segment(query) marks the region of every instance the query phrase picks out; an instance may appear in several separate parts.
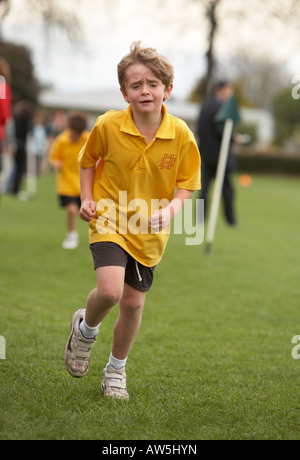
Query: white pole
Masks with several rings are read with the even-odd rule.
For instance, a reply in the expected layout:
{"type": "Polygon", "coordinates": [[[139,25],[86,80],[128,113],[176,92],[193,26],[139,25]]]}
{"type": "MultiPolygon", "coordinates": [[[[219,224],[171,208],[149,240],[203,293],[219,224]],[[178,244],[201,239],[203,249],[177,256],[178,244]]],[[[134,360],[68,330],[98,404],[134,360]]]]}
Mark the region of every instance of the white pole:
{"type": "Polygon", "coordinates": [[[228,118],[225,122],[223,133],[217,170],[214,190],[212,203],[210,213],[207,232],[206,243],[206,250],[209,251],[211,245],[214,239],[214,235],[218,213],[219,205],[222,192],[223,183],[229,149],[233,127],[233,120],[228,118]]]}
{"type": "Polygon", "coordinates": [[[30,135],[28,135],[26,145],[26,170],[27,168],[26,176],[27,182],[26,186],[26,190],[20,192],[18,196],[21,201],[27,201],[31,197],[36,195],[37,188],[36,165],[36,159],[33,151],[32,150],[32,139],[30,135]]]}
{"type": "Polygon", "coordinates": [[[33,142],[32,135],[27,136],[27,190],[28,196],[32,196],[36,195],[37,187],[37,181],[36,160],[36,156],[34,153],[33,146],[33,142]]]}

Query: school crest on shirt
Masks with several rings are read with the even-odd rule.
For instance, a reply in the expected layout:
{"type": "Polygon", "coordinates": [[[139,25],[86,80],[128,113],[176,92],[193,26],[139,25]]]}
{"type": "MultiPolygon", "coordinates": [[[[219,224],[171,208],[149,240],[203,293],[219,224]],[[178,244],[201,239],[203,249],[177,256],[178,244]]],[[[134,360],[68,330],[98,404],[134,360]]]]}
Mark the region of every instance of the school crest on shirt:
{"type": "Polygon", "coordinates": [[[170,170],[172,169],[175,163],[176,159],[176,155],[170,154],[164,154],[161,158],[159,165],[159,169],[163,169],[170,170]]]}

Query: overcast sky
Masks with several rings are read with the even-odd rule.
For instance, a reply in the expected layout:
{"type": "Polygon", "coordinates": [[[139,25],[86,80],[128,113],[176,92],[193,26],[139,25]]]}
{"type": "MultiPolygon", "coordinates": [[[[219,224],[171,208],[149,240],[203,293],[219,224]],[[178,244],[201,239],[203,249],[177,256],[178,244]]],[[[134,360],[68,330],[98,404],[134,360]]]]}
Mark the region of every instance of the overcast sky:
{"type": "MultiPolygon", "coordinates": [[[[134,0],[63,0],[64,7],[77,5],[76,9],[82,25],[82,37],[81,46],[69,42],[63,33],[57,30],[53,30],[48,41],[43,31],[42,25],[38,18],[28,14],[24,8],[24,0],[12,0],[12,12],[5,21],[2,30],[5,39],[25,44],[32,49],[37,76],[43,81],[67,90],[81,90],[114,88],[118,89],[116,66],[124,54],[128,53],[131,41],[141,40],[143,44],[153,46],[170,59],[175,68],[174,95],[180,98],[186,97],[204,71],[207,28],[199,1],[187,0],[150,0],[146,1],[134,0]]],[[[218,57],[226,61],[236,53],[247,53],[281,61],[288,61],[288,70],[291,75],[299,72],[300,54],[294,45],[296,38],[291,31],[287,36],[287,29],[278,22],[276,30],[271,28],[261,18],[259,11],[251,11],[256,25],[255,30],[248,27],[245,20],[240,25],[232,13],[232,8],[241,7],[246,8],[249,3],[242,0],[225,0],[219,14],[222,19],[216,42],[216,50],[218,57]],[[261,38],[257,44],[257,35],[261,38]]]]}

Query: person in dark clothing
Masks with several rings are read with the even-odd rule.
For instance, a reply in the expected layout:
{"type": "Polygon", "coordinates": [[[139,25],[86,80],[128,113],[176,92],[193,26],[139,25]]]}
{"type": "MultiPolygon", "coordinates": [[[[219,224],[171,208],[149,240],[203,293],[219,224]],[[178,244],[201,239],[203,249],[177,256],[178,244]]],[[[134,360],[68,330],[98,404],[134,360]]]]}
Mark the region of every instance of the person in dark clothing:
{"type": "MultiPolygon", "coordinates": [[[[211,180],[215,178],[216,174],[221,144],[222,138],[222,134],[219,130],[215,119],[216,115],[223,103],[227,101],[233,93],[233,86],[229,81],[223,80],[214,85],[213,95],[209,98],[205,100],[201,108],[196,130],[201,154],[201,166],[202,186],[200,194],[200,198],[204,200],[204,217],[207,213],[207,200],[208,192],[211,180]]],[[[224,205],[224,212],[227,223],[231,225],[236,225],[236,219],[234,209],[234,192],[230,177],[232,171],[235,167],[235,158],[230,147],[229,150],[223,185],[222,193],[224,205]]]]}
{"type": "Polygon", "coordinates": [[[12,186],[12,193],[17,195],[20,191],[22,181],[24,174],[26,170],[26,158],[27,136],[31,128],[32,118],[32,106],[30,102],[24,101],[19,101],[14,108],[14,115],[16,136],[17,146],[15,158],[15,174],[12,186]]]}

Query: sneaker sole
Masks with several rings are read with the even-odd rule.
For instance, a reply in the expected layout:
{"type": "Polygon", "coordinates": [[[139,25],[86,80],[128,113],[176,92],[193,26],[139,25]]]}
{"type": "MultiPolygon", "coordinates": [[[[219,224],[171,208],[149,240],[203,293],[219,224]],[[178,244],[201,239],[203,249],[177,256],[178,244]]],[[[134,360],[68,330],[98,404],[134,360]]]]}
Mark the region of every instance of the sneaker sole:
{"type": "Polygon", "coordinates": [[[80,378],[84,377],[87,373],[88,371],[88,367],[85,373],[80,373],[73,370],[70,366],[68,362],[70,355],[70,345],[74,331],[74,329],[73,322],[75,325],[76,316],[80,316],[81,312],[84,312],[84,309],[79,309],[73,314],[70,327],[71,331],[70,335],[65,348],[64,353],[64,360],[66,369],[69,373],[71,375],[76,378],[80,378]]]}
{"type": "Polygon", "coordinates": [[[119,393],[111,391],[110,393],[105,392],[106,388],[105,384],[102,381],[101,387],[102,393],[103,391],[103,396],[108,399],[112,399],[129,400],[129,395],[127,394],[120,395],[119,393]]]}

